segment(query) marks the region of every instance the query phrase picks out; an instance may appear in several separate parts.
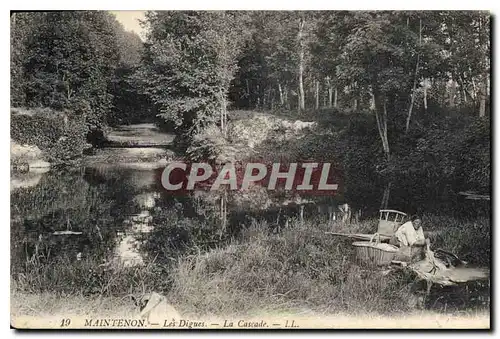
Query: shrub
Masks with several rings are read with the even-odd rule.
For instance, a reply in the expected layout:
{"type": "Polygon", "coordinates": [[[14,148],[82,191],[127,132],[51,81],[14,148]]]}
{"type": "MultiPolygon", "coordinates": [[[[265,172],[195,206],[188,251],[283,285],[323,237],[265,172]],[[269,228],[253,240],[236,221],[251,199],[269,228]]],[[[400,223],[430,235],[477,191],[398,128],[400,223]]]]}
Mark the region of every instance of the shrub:
{"type": "Polygon", "coordinates": [[[437,230],[438,232],[430,238],[432,249],[440,248],[451,252],[455,254],[460,258],[475,266],[490,266],[491,246],[491,222],[488,217],[478,218],[471,221],[466,221],[454,218],[444,216],[428,215],[423,216],[424,227],[430,231],[437,230]]]}
{"type": "Polygon", "coordinates": [[[75,158],[82,154],[85,149],[89,147],[86,141],[87,128],[84,119],[81,115],[72,114],[67,111],[55,111],[51,109],[46,108],[33,110],[11,109],[11,138],[18,143],[38,146],[46,156],[51,163],[60,163],[75,158]]]}
{"type": "Polygon", "coordinates": [[[198,161],[209,161],[219,163],[233,162],[238,159],[248,151],[245,147],[230,144],[218,127],[215,125],[210,125],[205,128],[199,133],[194,135],[190,145],[186,152],[186,153],[191,160],[198,161]]]}

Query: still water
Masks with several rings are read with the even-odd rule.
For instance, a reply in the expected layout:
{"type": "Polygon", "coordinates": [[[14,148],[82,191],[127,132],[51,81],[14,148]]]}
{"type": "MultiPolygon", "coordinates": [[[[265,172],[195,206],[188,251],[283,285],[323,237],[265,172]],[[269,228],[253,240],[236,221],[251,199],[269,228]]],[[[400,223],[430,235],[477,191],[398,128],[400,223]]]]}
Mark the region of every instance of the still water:
{"type": "MultiPolygon", "coordinates": [[[[188,195],[171,195],[161,187],[161,168],[154,170],[123,168],[104,164],[90,168],[79,168],[43,173],[14,174],[11,179],[11,223],[12,269],[15,273],[21,270],[25,262],[34,258],[49,263],[62,255],[71,261],[91,257],[99,262],[112,262],[127,266],[142,265],[152,260],[160,261],[171,260],[194,247],[198,250],[220,245],[238,235],[238,231],[257,220],[266,222],[272,232],[279,232],[293,218],[332,220],[338,218],[338,205],[348,202],[357,218],[367,218],[376,217],[385,189],[384,185],[361,185],[338,194],[332,197],[302,197],[292,194],[272,193],[260,187],[248,192],[193,192],[188,195]]],[[[412,208],[406,191],[392,188],[389,207],[407,212],[412,208]]],[[[419,199],[435,207],[441,203],[453,204],[454,208],[442,208],[445,213],[451,214],[463,210],[460,204],[447,198],[439,200],[424,197],[419,199]]]]}
{"type": "Polygon", "coordinates": [[[164,241],[172,246],[168,251],[181,251],[186,242],[195,241],[200,246],[215,246],[236,235],[238,229],[256,219],[269,221],[270,227],[284,226],[290,218],[303,217],[321,212],[327,217],[335,217],[330,207],[340,203],[337,197],[319,198],[315,200],[291,195],[270,195],[262,188],[247,193],[235,192],[193,192],[188,195],[171,195],[162,188],[160,178],[162,169],[142,170],[103,166],[95,168],[82,168],[38,174],[13,174],[11,181],[11,225],[13,268],[34,256],[51,261],[62,255],[79,261],[86,256],[100,257],[103,261],[111,259],[126,266],[141,265],[159,248],[150,247],[160,235],[168,237],[164,241]]]}

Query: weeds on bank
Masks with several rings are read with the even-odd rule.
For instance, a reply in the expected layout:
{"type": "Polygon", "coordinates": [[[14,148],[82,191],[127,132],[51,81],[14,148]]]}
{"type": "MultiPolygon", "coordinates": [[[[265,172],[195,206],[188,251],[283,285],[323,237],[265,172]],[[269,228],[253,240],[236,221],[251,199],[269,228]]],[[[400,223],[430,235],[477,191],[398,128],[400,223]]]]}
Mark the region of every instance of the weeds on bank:
{"type": "MultiPolygon", "coordinates": [[[[390,314],[408,311],[416,307],[415,298],[411,290],[412,277],[406,275],[384,274],[379,270],[374,270],[357,264],[351,239],[326,235],[326,231],[357,233],[372,233],[376,231],[377,220],[369,220],[351,224],[329,223],[320,220],[306,221],[292,220],[289,227],[274,234],[268,223],[255,221],[229,243],[206,252],[182,256],[170,268],[154,262],[142,267],[123,267],[110,259],[107,264],[91,257],[76,261],[61,257],[49,263],[35,260],[26,263],[24,271],[13,276],[13,290],[35,294],[54,293],[62,295],[74,295],[93,298],[122,297],[132,294],[156,291],[167,295],[170,302],[186,313],[203,315],[246,314],[281,311],[304,312],[310,311],[327,314],[342,312],[353,314],[360,312],[390,314]]],[[[432,233],[432,248],[444,248],[475,265],[489,265],[489,244],[489,220],[478,220],[471,222],[433,216],[423,216],[424,222],[432,233]]]]}
{"type": "Polygon", "coordinates": [[[94,257],[88,257],[78,261],[65,257],[61,257],[47,263],[43,263],[34,256],[30,261],[26,262],[23,272],[18,273],[13,276],[13,286],[15,290],[36,294],[49,292],[61,294],[70,294],[86,296],[118,296],[135,295],[149,291],[168,290],[170,284],[169,277],[164,266],[152,262],[145,266],[125,267],[112,259],[108,262],[100,261],[94,257]]]}
{"type": "Polygon", "coordinates": [[[169,297],[180,305],[189,305],[191,312],[203,314],[239,314],[261,309],[308,309],[328,313],[342,311],[388,312],[408,309],[405,300],[409,291],[408,286],[401,277],[383,276],[356,264],[353,260],[354,254],[350,244],[352,240],[325,235],[324,231],[331,230],[331,226],[297,222],[292,228],[285,230],[280,234],[269,234],[267,225],[256,223],[246,230],[242,240],[199,256],[189,256],[182,259],[173,274],[174,284],[169,297]]]}
{"type": "Polygon", "coordinates": [[[447,250],[455,254],[460,258],[474,265],[481,266],[490,266],[491,246],[491,220],[488,218],[479,218],[471,221],[452,218],[444,216],[428,215],[424,215],[422,218],[424,230],[430,231],[431,248],[440,248],[447,250]]]}

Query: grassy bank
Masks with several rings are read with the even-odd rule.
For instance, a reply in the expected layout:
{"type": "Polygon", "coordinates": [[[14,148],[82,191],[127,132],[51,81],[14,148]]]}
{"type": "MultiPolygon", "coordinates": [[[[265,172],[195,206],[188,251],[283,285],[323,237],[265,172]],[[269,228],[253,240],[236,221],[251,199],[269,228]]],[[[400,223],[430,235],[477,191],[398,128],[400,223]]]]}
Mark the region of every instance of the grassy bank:
{"type": "MultiPolygon", "coordinates": [[[[192,311],[201,314],[219,314],[229,311],[236,314],[266,310],[307,308],[321,313],[354,312],[362,311],[381,314],[407,312],[417,307],[417,301],[411,287],[413,276],[393,274],[386,275],[359,265],[354,261],[354,254],[351,244],[352,240],[325,235],[324,231],[333,230],[330,225],[312,222],[296,223],[293,228],[285,230],[279,235],[269,234],[261,224],[256,224],[246,230],[242,239],[224,248],[213,250],[205,254],[182,258],[173,274],[173,287],[169,295],[177,304],[190,305],[192,311]]],[[[471,258],[467,248],[457,246],[476,240],[475,246],[489,246],[488,238],[484,238],[487,225],[480,230],[471,224],[461,223],[456,220],[447,220],[459,227],[434,236],[434,247],[455,251],[461,257],[469,257],[475,265],[489,260],[481,257],[471,258]]],[[[359,232],[374,232],[376,221],[368,221],[360,224],[333,227],[336,231],[359,232]]]]}
{"type": "MultiPolygon", "coordinates": [[[[123,305],[131,305],[131,296],[153,291],[162,293],[181,313],[200,316],[249,315],[277,312],[331,314],[343,313],[350,314],[364,313],[390,315],[416,311],[418,307],[418,285],[411,284],[415,279],[410,273],[388,274],[367,268],[355,262],[355,255],[349,239],[324,234],[328,231],[373,233],[376,228],[377,220],[372,220],[346,225],[340,223],[332,224],[313,220],[302,222],[293,220],[290,227],[277,234],[270,232],[267,224],[255,222],[248,226],[238,237],[207,252],[183,256],[169,266],[152,263],[144,267],[122,267],[110,259],[104,264],[91,258],[78,261],[62,258],[55,262],[26,262],[24,272],[13,276],[12,288],[20,314],[31,314],[30,309],[36,309],[45,296],[64,298],[68,296],[80,298],[99,310],[95,300],[120,300],[123,305]],[[18,295],[32,297],[18,300],[18,295]]],[[[443,248],[451,251],[475,265],[489,265],[489,257],[477,256],[482,250],[470,251],[470,246],[483,249],[489,255],[489,223],[486,219],[470,223],[424,215],[427,230],[433,231],[433,248],[443,248]],[[443,231],[440,227],[444,222],[448,225],[456,225],[443,231]]]]}

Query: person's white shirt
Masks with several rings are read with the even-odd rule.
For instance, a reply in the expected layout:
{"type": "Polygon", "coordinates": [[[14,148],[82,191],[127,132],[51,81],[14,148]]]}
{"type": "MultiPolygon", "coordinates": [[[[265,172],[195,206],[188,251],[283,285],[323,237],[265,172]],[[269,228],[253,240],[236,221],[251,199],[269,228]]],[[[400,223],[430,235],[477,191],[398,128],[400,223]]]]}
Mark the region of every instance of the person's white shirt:
{"type": "Polygon", "coordinates": [[[412,222],[413,221],[408,221],[399,227],[397,231],[395,232],[395,236],[398,241],[401,245],[408,246],[413,246],[417,242],[421,241],[425,241],[423,230],[421,225],[416,231],[412,222]]]}

